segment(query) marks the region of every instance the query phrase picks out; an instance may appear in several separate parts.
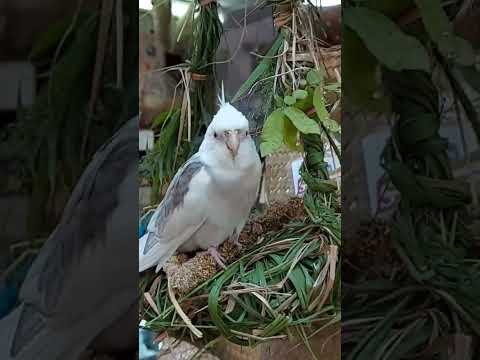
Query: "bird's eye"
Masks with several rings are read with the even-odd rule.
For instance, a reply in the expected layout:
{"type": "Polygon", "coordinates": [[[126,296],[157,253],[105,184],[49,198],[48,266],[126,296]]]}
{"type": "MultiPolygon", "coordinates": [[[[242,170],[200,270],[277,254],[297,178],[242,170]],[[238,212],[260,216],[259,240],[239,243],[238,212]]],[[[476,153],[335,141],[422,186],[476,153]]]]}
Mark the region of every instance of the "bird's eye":
{"type": "Polygon", "coordinates": [[[218,135],[215,131],[214,134],[214,138],[218,138],[218,135]]]}

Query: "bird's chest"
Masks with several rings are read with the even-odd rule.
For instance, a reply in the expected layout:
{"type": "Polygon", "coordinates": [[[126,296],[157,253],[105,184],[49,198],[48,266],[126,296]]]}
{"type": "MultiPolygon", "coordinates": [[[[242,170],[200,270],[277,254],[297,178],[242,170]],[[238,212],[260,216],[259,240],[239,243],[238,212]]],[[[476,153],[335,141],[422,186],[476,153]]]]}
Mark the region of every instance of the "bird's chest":
{"type": "Polygon", "coordinates": [[[220,225],[225,224],[228,228],[237,226],[240,220],[249,215],[248,214],[252,205],[251,195],[252,191],[255,191],[252,186],[248,186],[248,184],[240,182],[233,182],[227,186],[221,187],[217,187],[217,190],[213,192],[209,196],[208,206],[210,210],[210,214],[214,214],[212,221],[220,225]]]}

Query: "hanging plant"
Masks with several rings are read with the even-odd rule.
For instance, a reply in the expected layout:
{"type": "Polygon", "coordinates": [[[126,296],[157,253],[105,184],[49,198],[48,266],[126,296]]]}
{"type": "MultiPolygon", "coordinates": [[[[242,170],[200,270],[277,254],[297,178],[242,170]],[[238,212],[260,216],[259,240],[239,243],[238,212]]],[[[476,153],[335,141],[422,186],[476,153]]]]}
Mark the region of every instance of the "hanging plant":
{"type": "Polygon", "coordinates": [[[469,215],[466,206],[470,201],[470,192],[467,184],[454,178],[451,164],[447,155],[447,141],[439,135],[440,115],[439,95],[431,74],[432,69],[447,57],[462,64],[470,63],[471,53],[464,41],[452,35],[449,21],[439,1],[416,1],[425,29],[425,33],[411,35],[390,16],[370,7],[368,2],[361,6],[345,8],[344,22],[359,38],[380,66],[381,82],[396,117],[391,129],[391,136],[382,154],[381,163],[401,197],[400,202],[387,235],[396,262],[388,267],[385,274],[357,274],[355,282],[344,285],[344,339],[342,349],[348,359],[402,359],[421,354],[432,356],[452,354],[459,350],[447,340],[453,333],[466,337],[479,337],[480,323],[478,302],[480,278],[477,271],[480,261],[470,258],[473,237],[468,228],[469,215]],[[375,26],[369,22],[377,19],[375,26]],[[418,54],[414,57],[401,55],[418,54]]]}
{"type": "Polygon", "coordinates": [[[163,72],[176,71],[180,72],[183,96],[178,100],[177,95],[180,91],[175,90],[173,103],[179,103],[179,108],[171,108],[157,115],[154,119],[151,127],[155,130],[156,135],[154,148],[146,153],[148,154],[140,162],[141,175],[152,184],[152,202],[157,203],[161,200],[164,189],[178,169],[193,153],[197,151],[206,129],[214,114],[216,94],[216,83],[214,78],[216,54],[223,28],[218,15],[217,3],[213,1],[195,1],[194,9],[191,13],[192,18],[193,38],[190,59],[184,64],[165,69],[156,69],[163,72]]]}

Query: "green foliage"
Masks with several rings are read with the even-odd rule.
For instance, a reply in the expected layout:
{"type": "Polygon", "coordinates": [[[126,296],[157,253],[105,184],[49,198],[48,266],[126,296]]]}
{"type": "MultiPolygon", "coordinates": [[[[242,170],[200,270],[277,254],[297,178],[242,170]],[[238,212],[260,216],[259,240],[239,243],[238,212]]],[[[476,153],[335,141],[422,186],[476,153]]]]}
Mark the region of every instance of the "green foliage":
{"type": "Polygon", "coordinates": [[[232,99],[232,104],[238,100],[245,95],[248,91],[252,89],[257,82],[264,74],[268,72],[271,66],[275,56],[278,52],[280,48],[284,41],[284,35],[280,31],[275,41],[267,53],[256,67],[249,77],[242,85],[232,99]]]}
{"type": "Polygon", "coordinates": [[[300,133],[307,134],[320,134],[320,128],[317,122],[310,118],[302,111],[294,107],[289,106],[289,107],[284,108],[283,112],[292,122],[295,127],[297,128],[300,133]]]}
{"type": "Polygon", "coordinates": [[[215,67],[216,55],[223,29],[218,14],[217,2],[212,2],[204,6],[200,5],[200,1],[196,1],[197,6],[196,10],[197,14],[193,19],[193,38],[196,39],[192,43],[190,58],[191,63],[190,68],[191,72],[206,76],[206,80],[194,81],[191,89],[185,91],[191,91],[191,108],[192,120],[191,124],[193,137],[196,138],[196,145],[199,146],[199,140],[203,134],[203,130],[207,127],[213,116],[215,107],[214,100],[216,96],[215,71],[215,67]]]}
{"type": "Polygon", "coordinates": [[[315,69],[310,69],[312,70],[309,70],[306,76],[306,79],[307,83],[314,86],[319,85],[323,83],[323,80],[324,74],[320,73],[319,71],[315,69]]]}
{"type": "Polygon", "coordinates": [[[419,40],[404,33],[399,26],[387,17],[378,12],[368,9],[360,7],[349,7],[344,9],[343,20],[346,25],[357,33],[371,53],[384,65],[390,69],[395,71],[408,70],[420,70],[429,71],[430,67],[429,55],[419,40]]]}
{"type": "Polygon", "coordinates": [[[381,94],[381,82],[377,75],[380,66],[378,61],[367,48],[357,33],[345,26],[342,35],[342,77],[349,80],[342,83],[342,90],[345,97],[347,99],[346,104],[353,104],[364,107],[371,111],[383,111],[387,109],[388,105],[387,98],[381,94]]]}
{"type": "Polygon", "coordinates": [[[474,64],[475,60],[475,53],[471,44],[464,39],[454,34],[453,26],[443,8],[441,0],[415,0],[416,5],[420,11],[423,22],[430,38],[437,46],[440,52],[447,58],[454,61],[459,64],[465,66],[470,66],[474,64]]]}
{"type": "MultiPolygon", "coordinates": [[[[324,249],[327,244],[336,244],[335,239],[327,232],[322,240],[319,236],[325,230],[321,224],[310,224],[306,226],[302,221],[289,224],[282,231],[263,234],[266,240],[247,250],[242,257],[212,278],[177,300],[184,304],[192,300],[199,309],[192,317],[193,324],[202,331],[207,341],[220,336],[242,346],[253,346],[274,336],[283,335],[294,327],[303,326],[307,327],[314,323],[325,323],[327,318],[332,323],[339,322],[340,318],[339,288],[332,289],[327,301],[321,308],[318,304],[324,293],[322,289],[323,283],[316,280],[332,268],[328,256],[324,249]],[[234,287],[238,290],[246,289],[228,296],[227,292],[234,287]],[[234,306],[228,310],[227,302],[234,306]]],[[[186,326],[178,318],[168,295],[166,281],[162,280],[153,298],[160,313],[156,314],[151,308],[147,307],[144,311],[143,317],[147,320],[147,327],[157,332],[181,330],[186,326]]],[[[145,283],[141,291],[145,289],[145,283]]]]}
{"type": "Polygon", "coordinates": [[[287,105],[294,105],[296,103],[297,99],[293,96],[288,95],[284,97],[284,103],[287,105]]]}
{"type": "Polygon", "coordinates": [[[155,119],[162,124],[161,128],[155,141],[153,149],[149,150],[144,158],[141,160],[139,170],[140,176],[150,181],[152,188],[152,203],[158,203],[161,199],[161,195],[162,187],[170,181],[178,169],[186,160],[190,151],[190,145],[184,141],[177,154],[177,145],[181,111],[174,108],[174,109],[165,111],[159,114],[155,119]]]}
{"type": "MultiPolygon", "coordinates": [[[[297,100],[303,100],[307,98],[308,96],[308,92],[304,90],[298,89],[300,90],[295,90],[293,93],[293,97],[297,100]]],[[[294,105],[292,104],[287,104],[290,105],[294,105]]]]}
{"type": "Polygon", "coordinates": [[[186,127],[186,118],[181,120],[181,110],[176,108],[168,110],[156,115],[153,120],[151,128],[156,132],[154,147],[140,162],[140,176],[149,181],[152,186],[152,203],[160,202],[164,185],[168,184],[180,166],[197,150],[203,136],[203,132],[209,124],[213,116],[215,106],[214,101],[216,93],[215,78],[215,67],[216,55],[223,28],[218,16],[218,9],[215,1],[202,7],[198,1],[195,4],[196,13],[192,20],[194,42],[192,44],[190,56],[190,72],[205,76],[205,80],[192,80],[191,86],[183,91],[190,92],[191,132],[192,139],[188,140],[183,137],[179,139],[180,132],[186,133],[185,128],[180,128],[181,122],[186,127]]]}
{"type": "MultiPolygon", "coordinates": [[[[277,95],[275,99],[277,107],[266,119],[262,132],[260,148],[262,157],[268,155],[280,149],[285,146],[292,150],[301,150],[302,148],[298,141],[300,134],[314,134],[321,135],[322,129],[327,132],[336,133],[340,131],[340,127],[337,122],[331,119],[325,104],[324,95],[326,87],[322,86],[323,82],[323,77],[320,71],[314,70],[310,70],[307,74],[307,79],[304,84],[310,84],[303,89],[298,89],[286,94],[283,99],[277,95]],[[316,116],[313,118],[306,113],[315,109],[316,116]]],[[[329,84],[329,91],[339,92],[339,84],[329,84]]]]}
{"type": "Polygon", "coordinates": [[[263,127],[262,136],[262,142],[260,145],[260,149],[262,156],[264,156],[277,150],[282,146],[283,142],[283,136],[285,124],[286,120],[283,112],[281,109],[277,109],[268,116],[263,127]]]}
{"type": "MultiPolygon", "coordinates": [[[[393,220],[391,238],[394,253],[400,264],[385,264],[389,270],[386,274],[354,273],[355,284],[344,284],[343,302],[343,350],[348,359],[403,359],[415,356],[428,349],[432,356],[443,356],[447,353],[445,335],[462,334],[476,338],[480,333],[480,308],[478,302],[480,278],[478,272],[479,260],[471,258],[472,238],[468,225],[470,218],[466,206],[471,200],[469,185],[454,178],[446,150],[446,140],[439,136],[440,121],[438,93],[424,62],[401,67],[386,59],[380,47],[388,44],[385,39],[370,36],[351,25],[350,40],[359,36],[370,51],[366,58],[371,70],[376,62],[380,63],[383,83],[391,97],[391,108],[399,117],[393,124],[391,137],[382,154],[382,164],[402,198],[393,220]],[[418,70],[398,71],[407,68],[418,70]]],[[[463,91],[453,76],[450,68],[455,61],[474,84],[479,75],[473,72],[471,45],[453,34],[453,27],[440,2],[435,0],[415,1],[422,16],[427,34],[417,33],[417,37],[431,50],[428,63],[439,63],[450,81],[457,96],[462,97],[463,91]]],[[[352,62],[350,66],[359,73],[355,79],[362,85],[373,84],[373,72],[367,72],[367,77],[362,77],[360,69],[352,62]]],[[[371,13],[373,1],[366,1],[361,8],[349,9],[346,14],[371,13]]],[[[394,20],[406,10],[386,12],[376,8],[394,20]]],[[[343,18],[349,26],[357,20],[347,16],[343,18]]],[[[459,100],[467,110],[473,106],[464,99],[459,100]]],[[[351,41],[343,41],[351,52],[354,48],[351,41]]],[[[352,53],[346,54],[344,45],[344,58],[348,61],[352,53]]],[[[397,53],[403,56],[406,52],[396,49],[397,53]]],[[[388,1],[384,5],[402,2],[388,1]]],[[[344,78],[349,70],[344,66],[344,78]]],[[[366,100],[357,95],[356,100],[366,100]]]]}
{"type": "Polygon", "coordinates": [[[404,14],[410,9],[415,2],[412,0],[386,0],[358,0],[359,4],[363,7],[373,10],[377,11],[390,18],[395,19],[404,14]]]}

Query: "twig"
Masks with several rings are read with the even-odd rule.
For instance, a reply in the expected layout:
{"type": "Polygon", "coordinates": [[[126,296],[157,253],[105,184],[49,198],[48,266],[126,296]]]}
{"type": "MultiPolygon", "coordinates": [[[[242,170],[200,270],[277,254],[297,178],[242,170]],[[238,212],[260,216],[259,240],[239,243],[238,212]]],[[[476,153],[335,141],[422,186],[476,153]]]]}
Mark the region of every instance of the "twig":
{"type": "Polygon", "coordinates": [[[196,337],[201,338],[203,337],[203,333],[194,326],[191,321],[188,317],[183,311],[176,299],[171,286],[170,280],[168,280],[168,292],[170,300],[175,309],[178,314],[182,319],[190,330],[196,337]]]}
{"type": "Polygon", "coordinates": [[[153,299],[150,293],[145,291],[144,296],[145,299],[155,312],[158,315],[160,315],[160,313],[157,306],[153,300],[153,299]]]}

